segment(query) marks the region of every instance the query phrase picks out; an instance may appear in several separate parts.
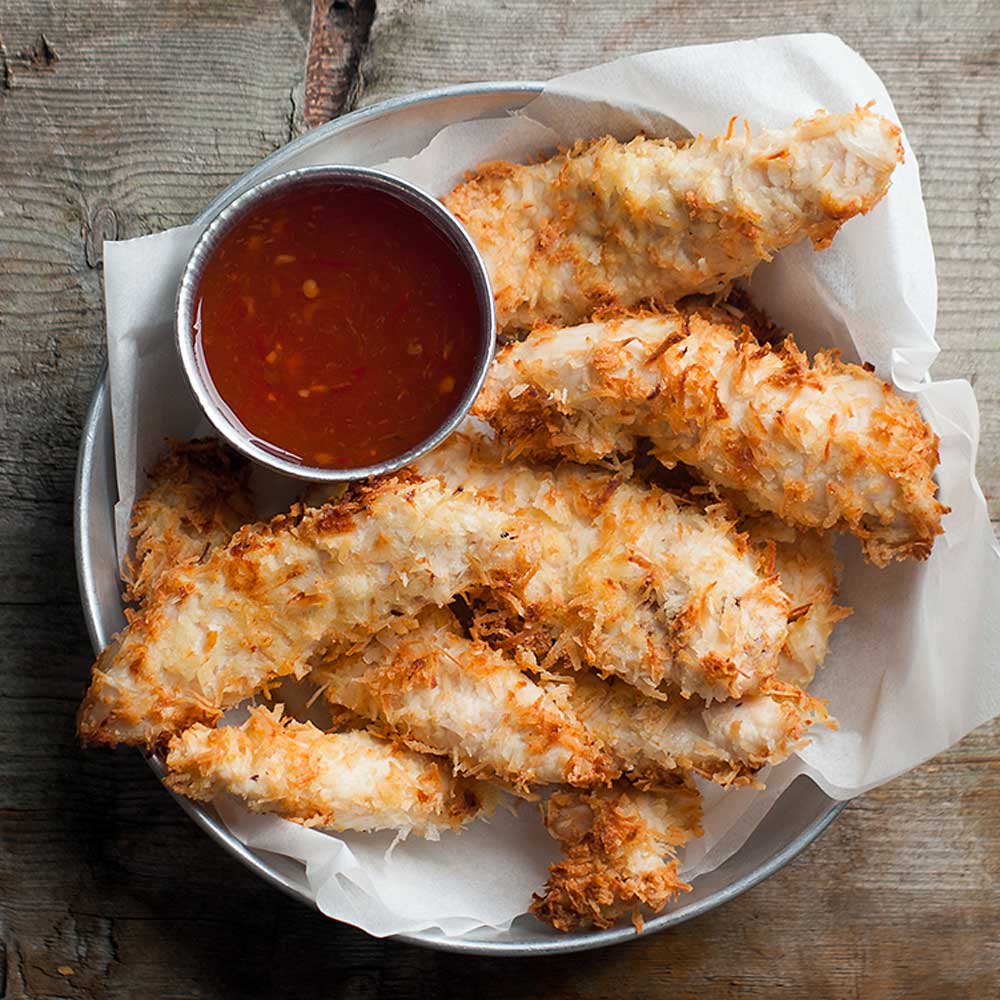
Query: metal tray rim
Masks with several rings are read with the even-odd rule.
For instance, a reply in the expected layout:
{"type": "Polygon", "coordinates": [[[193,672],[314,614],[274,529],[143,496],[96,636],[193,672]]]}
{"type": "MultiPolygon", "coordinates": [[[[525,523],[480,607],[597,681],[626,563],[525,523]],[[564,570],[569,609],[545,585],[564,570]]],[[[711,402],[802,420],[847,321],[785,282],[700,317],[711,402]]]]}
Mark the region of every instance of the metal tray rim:
{"type": "MultiPolygon", "coordinates": [[[[506,93],[528,97],[538,94],[545,84],[533,81],[498,81],[438,88],[385,101],[346,115],[309,132],[272,153],[219,194],[195,221],[202,224],[277,164],[333,134],[400,110],[427,103],[481,94],[506,93]]],[[[74,492],[74,537],[78,585],[91,644],[96,655],[108,639],[100,631],[97,593],[92,583],[94,571],[85,535],[91,500],[85,488],[93,465],[99,427],[108,419],[109,398],[106,367],[99,379],[86,414],[78,455],[74,492]]],[[[562,954],[602,947],[636,938],[636,930],[628,926],[606,930],[569,934],[557,938],[526,943],[449,938],[431,933],[399,934],[395,939],[436,950],[488,956],[520,956],[562,954]]],[[[742,894],[785,866],[822,834],[848,803],[831,800],[826,811],[803,829],[796,838],[749,873],[691,905],[655,917],[647,921],[642,935],[655,933],[702,914],[742,894]]],[[[173,794],[176,801],[203,831],[260,877],[287,894],[315,908],[315,900],[243,844],[203,806],[173,794]]],[[[156,756],[148,755],[147,762],[157,777],[163,777],[163,764],[156,756]]]]}

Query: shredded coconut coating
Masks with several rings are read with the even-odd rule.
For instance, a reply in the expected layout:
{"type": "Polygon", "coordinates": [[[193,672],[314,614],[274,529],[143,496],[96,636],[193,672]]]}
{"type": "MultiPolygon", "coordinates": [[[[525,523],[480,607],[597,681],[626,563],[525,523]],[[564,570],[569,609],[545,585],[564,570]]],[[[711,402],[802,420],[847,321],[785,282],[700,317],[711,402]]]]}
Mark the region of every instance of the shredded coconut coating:
{"type": "Polygon", "coordinates": [[[247,481],[249,466],[246,460],[213,438],[172,443],[169,452],[150,472],[147,490],[133,506],[129,533],[134,540],[134,557],[127,561],[127,588],[124,596],[126,601],[141,602],[151,594],[158,580],[168,569],[190,559],[202,558],[213,547],[225,544],[239,528],[254,517],[247,481]]]}
{"type": "Polygon", "coordinates": [[[665,688],[716,700],[752,692],[771,675],[787,635],[788,600],[773,574],[763,575],[745,537],[734,528],[728,508],[721,504],[705,512],[662,491],[612,474],[567,463],[555,468],[525,463],[504,464],[495,445],[475,435],[457,434],[420,463],[420,471],[489,499],[513,514],[522,534],[532,530],[538,539],[538,566],[524,589],[493,588],[491,596],[532,626],[549,627],[555,643],[549,657],[619,676],[654,697],[666,697],[665,688]]]}
{"type": "Polygon", "coordinates": [[[731,126],[728,135],[676,145],[669,140],[640,138],[623,144],[609,137],[578,145],[545,162],[527,165],[498,162],[483,165],[445,199],[445,204],[465,224],[487,263],[496,297],[499,329],[505,333],[528,329],[539,322],[578,323],[604,308],[631,308],[643,304],[667,305],[690,293],[715,293],[784,247],[807,238],[818,248],[826,247],[845,220],[869,211],[887,192],[893,170],[902,159],[900,128],[865,107],[846,114],[820,114],[784,129],[763,131],[755,137],[731,126]]]}
{"type": "Polygon", "coordinates": [[[99,657],[77,723],[82,740],[90,744],[140,743],[150,747],[193,722],[215,722],[223,711],[283,676],[304,676],[308,659],[327,645],[362,643],[400,614],[414,614],[426,605],[444,605],[458,592],[488,579],[483,566],[516,575],[518,549],[502,535],[509,519],[482,501],[405,475],[389,478],[363,488],[338,503],[279,517],[267,524],[244,526],[226,546],[212,551],[204,562],[182,564],[166,574],[145,606],[99,657]]]}
{"type": "Polygon", "coordinates": [[[399,636],[390,629],[378,634],[362,652],[352,657],[332,659],[312,672],[311,678],[323,686],[326,699],[385,726],[389,733],[415,749],[450,756],[457,770],[480,778],[499,778],[522,792],[537,784],[567,784],[585,787],[608,782],[614,776],[610,760],[568,707],[568,685],[535,683],[513,660],[482,642],[463,637],[451,612],[435,610],[422,614],[416,628],[399,636]]]}
{"type": "Polygon", "coordinates": [[[681,891],[691,888],[679,878],[676,848],[702,833],[700,796],[695,789],[682,786],[643,791],[623,783],[610,789],[588,792],[555,792],[544,806],[543,817],[548,830],[562,845],[564,860],[550,867],[550,875],[542,896],[536,896],[530,912],[560,930],[569,931],[590,925],[605,929],[630,913],[638,931],[642,928],[641,906],[657,912],[681,891]]]}
{"type": "Polygon", "coordinates": [[[251,811],[273,813],[303,825],[339,831],[393,830],[404,834],[412,832],[434,839],[441,830],[458,829],[494,807],[495,794],[486,784],[453,777],[449,769],[431,758],[362,732],[324,733],[311,724],[281,719],[281,711],[257,706],[243,725],[213,729],[197,723],[171,740],[166,763],[170,771],[164,781],[171,790],[196,800],[210,800],[223,793],[234,795],[251,811]]]}
{"type": "Polygon", "coordinates": [[[820,352],[811,364],[789,338],[778,351],[696,314],[671,312],[537,332],[501,352],[474,412],[490,422],[510,455],[565,456],[584,462],[634,450],[638,437],[650,438],[657,458],[668,465],[681,461],[712,482],[739,492],[751,505],[806,528],[843,530],[857,535],[869,560],[882,567],[895,558],[927,558],[947,510],[936,498],[937,438],[919,415],[915,402],[905,400],[863,366],[842,363],[832,352],[820,352]]]}
{"type": "Polygon", "coordinates": [[[789,596],[792,608],[789,614],[788,635],[775,672],[776,680],[803,688],[807,687],[826,658],[830,638],[835,625],[850,615],[851,609],[837,605],[835,599],[840,570],[833,548],[833,536],[810,530],[796,529],[772,515],[745,516],[739,523],[761,556],[763,573],[778,573],[782,589],[789,596]]]}
{"type": "Polygon", "coordinates": [[[577,510],[571,521],[530,519],[479,492],[406,474],[374,482],[335,504],[278,517],[268,524],[246,526],[202,562],[181,564],[163,577],[150,600],[99,657],[77,722],[81,738],[88,744],[140,743],[150,747],[193,722],[214,722],[224,710],[286,675],[304,676],[313,655],[362,643],[400,616],[449,603],[455,595],[484,587],[506,594],[529,614],[566,634],[581,658],[653,690],[667,679],[687,691],[720,698],[750,691],[772,672],[787,633],[787,599],[775,580],[762,577],[745,540],[723,516],[680,506],[668,495],[603,478],[568,485],[552,509],[577,510]],[[589,521],[589,531],[576,538],[565,533],[589,521]]]}
{"type": "MultiPolygon", "coordinates": [[[[756,784],[755,773],[766,764],[778,764],[803,745],[810,727],[817,722],[836,728],[823,703],[803,691],[824,658],[832,626],[850,612],[833,603],[838,570],[829,535],[798,530],[767,514],[743,519],[742,523],[767,572],[780,572],[782,587],[791,599],[789,634],[773,678],[761,694],[706,705],[697,699],[683,699],[675,695],[663,701],[643,696],[638,690],[615,679],[603,680],[590,671],[577,674],[569,697],[576,716],[604,746],[622,772],[638,781],[663,780],[675,771],[692,771],[721,784],[756,784]]],[[[481,595],[470,610],[472,632],[500,650],[514,649],[519,657],[538,663],[548,663],[553,641],[506,611],[487,595],[481,595]]]]}
{"type": "Polygon", "coordinates": [[[580,674],[571,692],[572,709],[590,732],[603,744],[623,772],[634,780],[661,780],[675,771],[693,771],[720,784],[755,784],[754,773],[766,764],[779,764],[804,743],[804,735],[817,720],[831,725],[823,703],[792,686],[772,681],[765,693],[706,705],[698,700],[675,697],[665,702],[647,698],[630,686],[617,680],[605,681],[592,674],[580,674]]]}

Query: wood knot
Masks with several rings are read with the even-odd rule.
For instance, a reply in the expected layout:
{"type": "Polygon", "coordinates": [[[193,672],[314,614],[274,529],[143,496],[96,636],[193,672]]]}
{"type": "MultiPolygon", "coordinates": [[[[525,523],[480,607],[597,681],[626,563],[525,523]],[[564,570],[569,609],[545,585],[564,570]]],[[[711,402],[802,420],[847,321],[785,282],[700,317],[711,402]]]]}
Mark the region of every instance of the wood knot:
{"type": "Polygon", "coordinates": [[[0,34],[0,95],[15,90],[14,65],[18,64],[20,68],[30,70],[53,70],[60,57],[55,48],[47,38],[44,33],[40,31],[33,46],[21,50],[12,55],[8,51],[0,34]]]}
{"type": "Polygon", "coordinates": [[[83,233],[86,264],[92,268],[96,268],[102,264],[104,240],[117,240],[118,232],[118,221],[114,211],[108,204],[98,204],[83,226],[83,233]]]}
{"type": "Polygon", "coordinates": [[[40,32],[34,45],[29,49],[24,50],[20,55],[27,60],[31,69],[51,69],[60,58],[54,47],[49,41],[43,32],[40,32]]]}

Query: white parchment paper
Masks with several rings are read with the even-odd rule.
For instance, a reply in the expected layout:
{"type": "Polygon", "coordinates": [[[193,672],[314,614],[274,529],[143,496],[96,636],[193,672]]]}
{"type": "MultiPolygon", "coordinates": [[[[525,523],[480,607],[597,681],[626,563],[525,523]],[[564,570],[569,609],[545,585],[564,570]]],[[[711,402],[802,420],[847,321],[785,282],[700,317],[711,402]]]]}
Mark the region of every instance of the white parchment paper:
{"type": "MultiPolygon", "coordinates": [[[[1000,677],[995,664],[1000,638],[1000,555],[974,471],[980,419],[971,387],[964,381],[933,382],[928,372],[935,355],[936,278],[916,159],[905,139],[906,162],[896,170],[890,195],[867,217],[850,221],[822,255],[800,244],[758,269],[750,285],[753,297],[810,350],[829,345],[875,365],[880,375],[914,396],[941,441],[940,498],[953,509],[929,560],[877,570],[865,563],[851,538],[839,543],[844,572],[841,600],[856,610],[835,634],[830,656],[812,691],[830,700],[840,731],[819,731],[802,754],[769,772],[766,792],[707,790],[706,836],[685,853],[688,877],[714,869],[739,848],[789,783],[806,773],[834,798],[845,798],[871,788],[939,752],[1000,711],[1000,677]]],[[[383,167],[442,195],[470,168],[487,159],[527,157],[575,139],[601,135],[719,133],[735,113],[746,117],[752,127],[783,126],[822,107],[835,112],[874,100],[877,111],[896,120],[893,104],[877,76],[857,54],[830,35],[798,35],[647,53],[559,78],[517,116],[450,125],[410,158],[392,160],[383,167]]],[[[252,816],[230,801],[219,806],[226,823],[250,846],[298,859],[322,911],[379,935],[435,927],[457,935],[479,926],[504,927],[523,911],[556,852],[528,806],[431,845],[413,838],[386,853],[391,838],[325,835],[270,817],[252,816]]],[[[119,494],[119,543],[129,507],[165,437],[187,438],[204,427],[187,393],[171,343],[174,296],[181,271],[199,230],[192,226],[105,246],[110,379],[119,494]]],[[[310,147],[280,169],[320,162],[344,162],[335,137],[310,147]]],[[[349,162],[369,162],[354,149],[349,162]]]]}

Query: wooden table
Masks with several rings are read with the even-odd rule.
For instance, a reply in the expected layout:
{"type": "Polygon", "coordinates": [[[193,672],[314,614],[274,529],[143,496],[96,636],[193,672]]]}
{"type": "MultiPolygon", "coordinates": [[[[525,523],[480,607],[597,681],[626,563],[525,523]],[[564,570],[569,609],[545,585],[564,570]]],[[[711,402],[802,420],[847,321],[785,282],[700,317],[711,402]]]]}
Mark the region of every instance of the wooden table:
{"type": "Polygon", "coordinates": [[[1000,996],[1000,725],[986,725],[946,754],[852,803],[822,840],[782,872],[727,906],[670,932],[609,951],[559,959],[504,962],[451,957],[371,938],[321,917],[263,885],[198,832],[162,790],[136,753],[80,752],[72,718],[91,662],[76,590],[71,533],[73,473],[82,416],[104,361],[100,243],[185,223],[233,178],[307,127],[353,106],[432,86],[475,79],[542,78],[641,49],[784,32],[822,30],[838,33],[870,61],[891,91],[920,162],[940,276],[938,377],[966,377],[975,385],[983,415],[979,475],[995,515],[1000,515],[1000,329],[998,225],[1000,221],[1000,9],[993,2],[812,2],[531,0],[377,0],[287,0],[283,3],[0,0],[0,626],[2,674],[0,722],[0,996],[8,998],[537,997],[983,998],[1000,996]]]}

